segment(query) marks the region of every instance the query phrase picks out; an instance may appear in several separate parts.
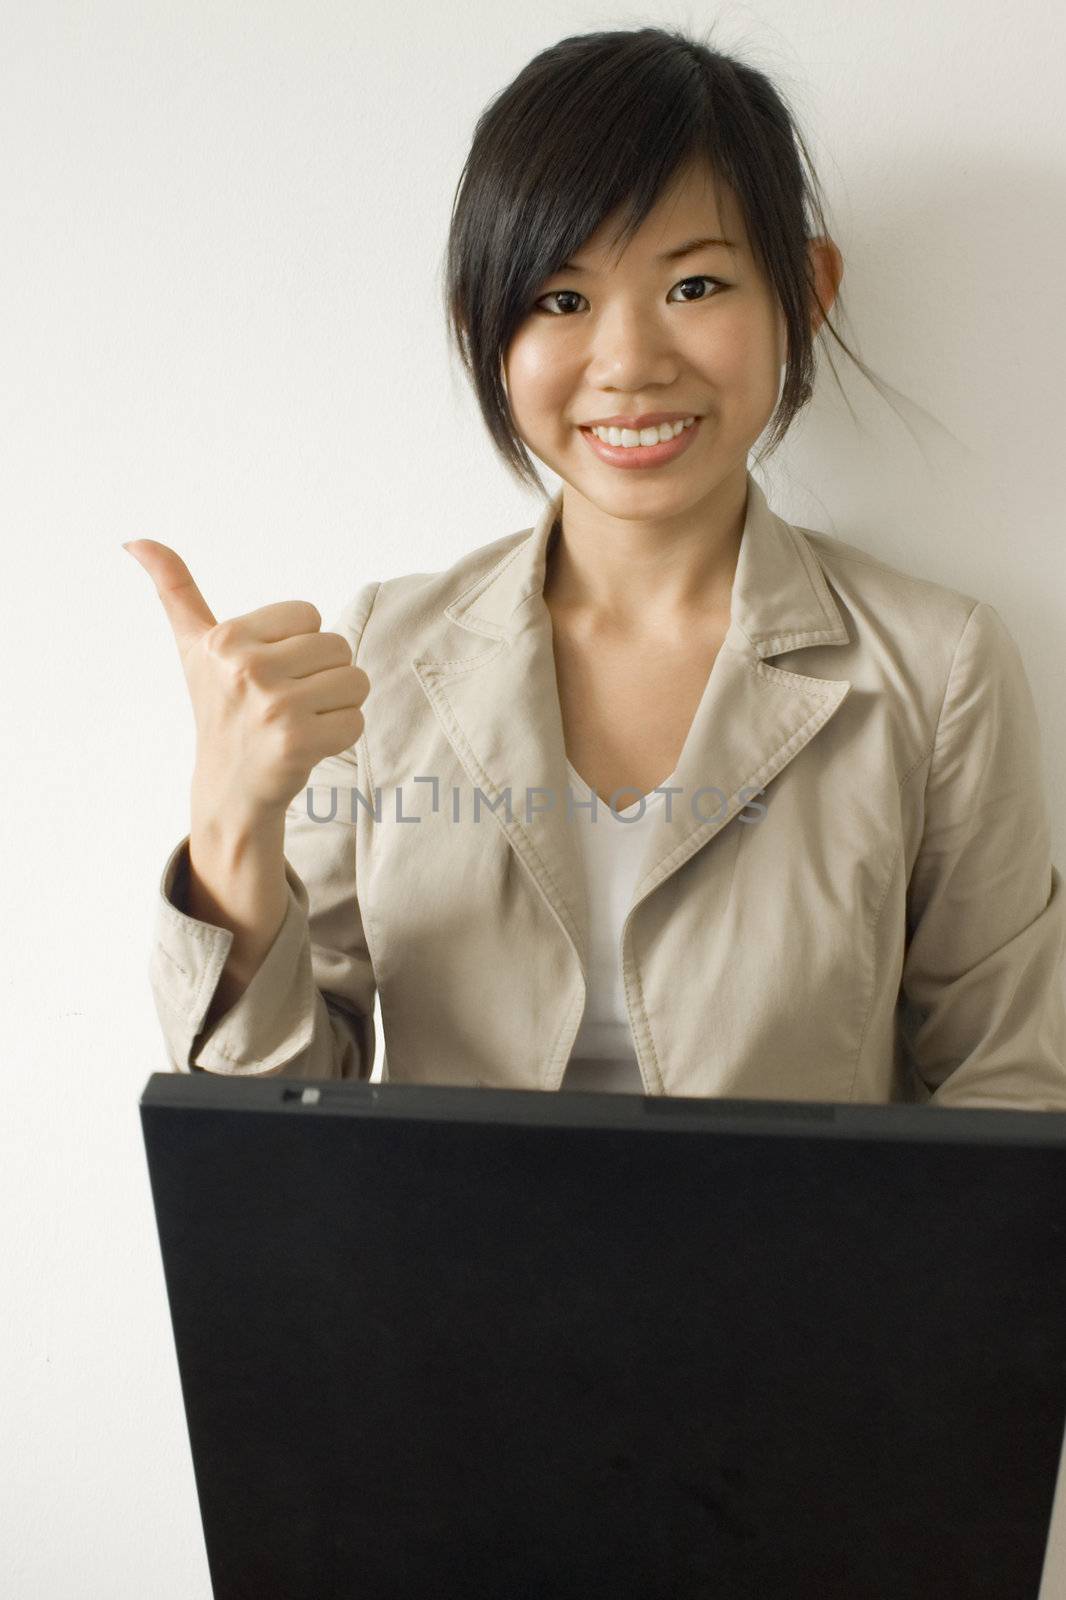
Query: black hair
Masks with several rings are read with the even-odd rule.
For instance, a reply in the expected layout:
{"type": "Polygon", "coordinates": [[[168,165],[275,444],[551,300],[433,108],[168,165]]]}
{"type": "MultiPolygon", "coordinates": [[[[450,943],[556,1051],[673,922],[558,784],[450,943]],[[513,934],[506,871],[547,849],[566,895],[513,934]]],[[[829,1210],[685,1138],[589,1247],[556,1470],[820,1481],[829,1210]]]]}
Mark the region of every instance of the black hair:
{"type": "Polygon", "coordinates": [[[879,382],[833,327],[815,289],[807,249],[808,237],[829,237],[819,183],[802,137],[781,94],[763,72],[675,29],[644,28],[569,36],[535,56],[482,112],[457,186],[446,249],[444,293],[449,339],[456,346],[493,444],[515,477],[546,494],[515,426],[502,376],[502,360],[540,287],[618,207],[624,208],[620,248],[634,235],[661,195],[692,161],[707,163],[720,208],[722,179],[736,195],[753,253],[779,301],[787,327],[786,373],[768,439],[757,460],[777,449],[796,414],[811,397],[816,364],[810,314],[816,300],[826,328],[873,383],[879,382]]]}

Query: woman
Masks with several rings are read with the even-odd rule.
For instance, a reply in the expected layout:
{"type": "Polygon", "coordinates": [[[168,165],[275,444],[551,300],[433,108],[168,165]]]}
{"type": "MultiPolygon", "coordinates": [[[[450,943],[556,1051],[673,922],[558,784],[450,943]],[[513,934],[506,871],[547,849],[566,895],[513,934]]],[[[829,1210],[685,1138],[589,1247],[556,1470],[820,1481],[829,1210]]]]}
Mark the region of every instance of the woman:
{"type": "Polygon", "coordinates": [[[1018,650],[993,607],[774,516],[747,463],[759,438],[773,450],[812,391],[814,334],[827,320],[843,274],[791,116],[764,75],[680,34],[648,28],[567,38],[532,61],[482,115],[459,189],[446,256],[448,323],[500,457],[542,493],[528,450],[561,478],[533,527],[473,550],[447,571],[367,583],[324,634],[315,607],[289,601],[218,625],[177,554],[148,540],[132,546],[154,579],[178,641],[198,723],[191,829],[164,867],[151,980],[174,1070],[368,1078],[374,1061],[373,998],[378,990],[391,1080],[761,1098],[1066,1108],[1066,1014],[1061,987],[1066,901],[1050,852],[1037,717],[1018,650]]]}

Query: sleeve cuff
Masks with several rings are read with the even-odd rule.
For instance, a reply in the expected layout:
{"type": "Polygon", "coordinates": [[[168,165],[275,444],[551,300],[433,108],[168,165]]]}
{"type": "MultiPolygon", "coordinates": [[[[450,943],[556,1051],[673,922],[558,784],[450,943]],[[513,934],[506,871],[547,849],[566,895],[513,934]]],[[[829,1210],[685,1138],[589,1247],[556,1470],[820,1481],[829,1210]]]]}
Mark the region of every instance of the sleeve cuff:
{"type": "Polygon", "coordinates": [[[204,1037],[199,1036],[233,942],[232,931],[198,920],[181,909],[187,882],[189,838],[187,834],[169,855],[161,877],[150,977],[157,1010],[175,1065],[181,1070],[203,1069],[223,1073],[269,1074],[310,1045],[315,1027],[316,994],[311,965],[307,889],[286,859],[285,873],[289,894],[285,918],[269,951],[241,996],[204,1037]]]}

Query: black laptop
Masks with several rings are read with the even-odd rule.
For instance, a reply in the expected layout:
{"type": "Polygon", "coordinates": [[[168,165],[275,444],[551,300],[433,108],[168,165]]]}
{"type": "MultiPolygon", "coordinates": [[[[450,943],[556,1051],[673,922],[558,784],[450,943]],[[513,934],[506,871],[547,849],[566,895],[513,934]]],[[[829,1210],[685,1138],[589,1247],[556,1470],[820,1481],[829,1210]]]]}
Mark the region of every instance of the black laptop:
{"type": "Polygon", "coordinates": [[[139,1110],[215,1600],[1038,1600],[1054,1600],[1044,1562],[1066,1422],[1066,1113],[709,1099],[153,1073],[139,1110]]]}

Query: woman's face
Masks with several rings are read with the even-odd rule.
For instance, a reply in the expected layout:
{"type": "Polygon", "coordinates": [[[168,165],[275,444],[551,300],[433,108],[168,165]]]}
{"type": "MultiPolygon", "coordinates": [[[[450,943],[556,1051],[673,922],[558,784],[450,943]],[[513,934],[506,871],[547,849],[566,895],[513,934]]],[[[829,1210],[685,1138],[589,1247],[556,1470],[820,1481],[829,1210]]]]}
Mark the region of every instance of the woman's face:
{"type": "Polygon", "coordinates": [[[746,473],[748,453],[776,409],[786,351],[786,324],[776,299],[753,260],[733,194],[723,185],[726,214],[719,218],[708,170],[697,166],[659,201],[616,262],[607,260],[607,242],[617,221],[611,217],[576,254],[572,267],[544,280],[505,357],[503,374],[517,430],[528,448],[564,481],[609,514],[648,520],[676,517],[727,480],[746,473]],[[662,411],[700,419],[686,449],[661,465],[618,467],[598,457],[581,430],[600,419],[620,415],[633,418],[662,411]],[[725,238],[738,248],[708,244],[670,260],[661,257],[692,239],[725,238]]]}

